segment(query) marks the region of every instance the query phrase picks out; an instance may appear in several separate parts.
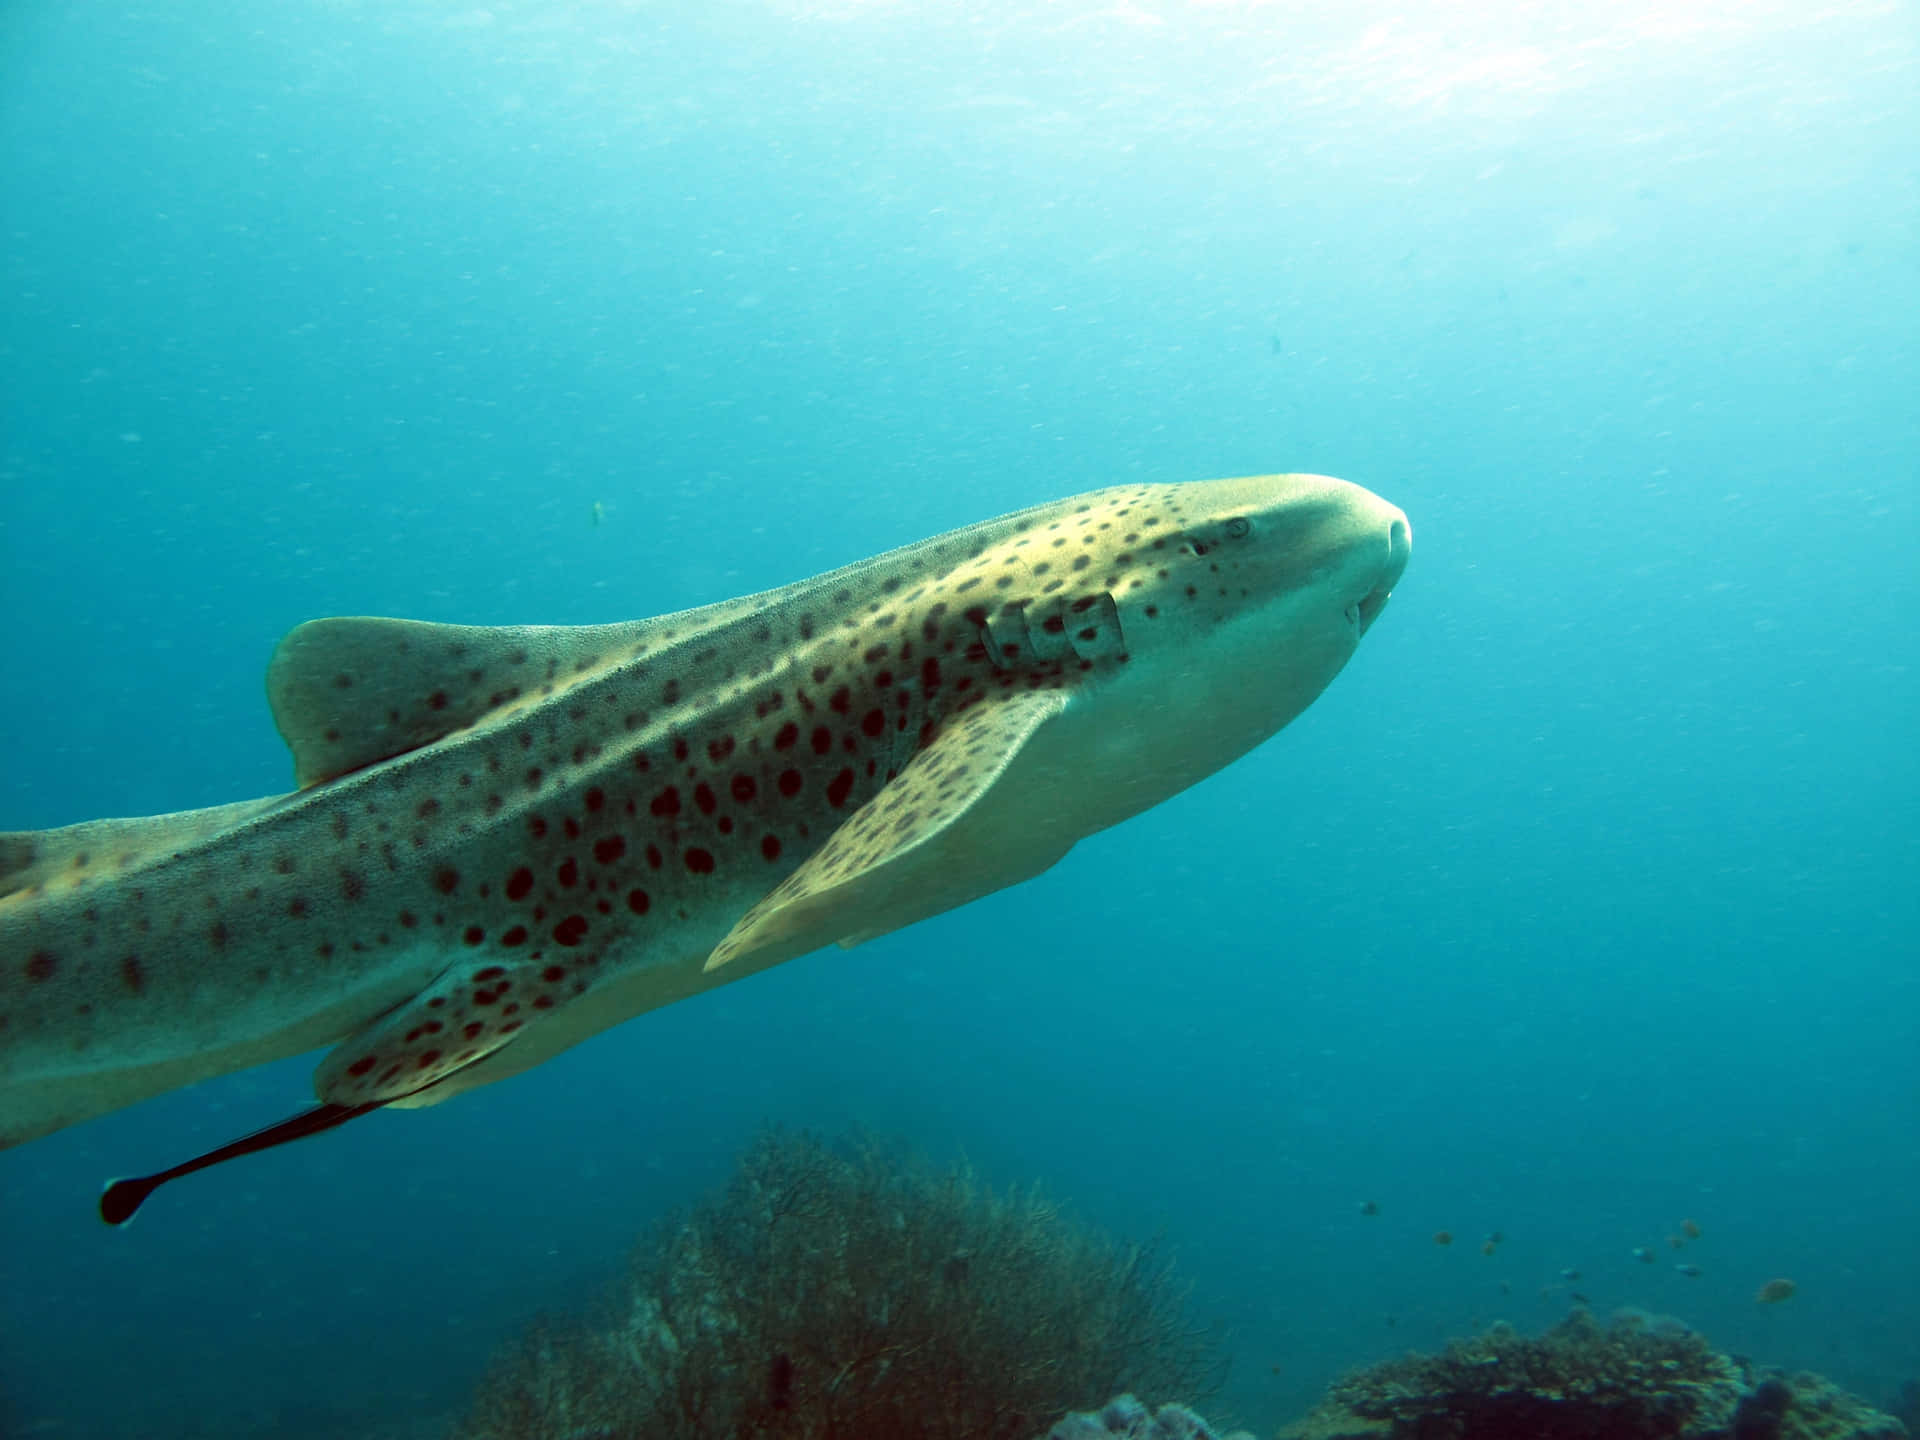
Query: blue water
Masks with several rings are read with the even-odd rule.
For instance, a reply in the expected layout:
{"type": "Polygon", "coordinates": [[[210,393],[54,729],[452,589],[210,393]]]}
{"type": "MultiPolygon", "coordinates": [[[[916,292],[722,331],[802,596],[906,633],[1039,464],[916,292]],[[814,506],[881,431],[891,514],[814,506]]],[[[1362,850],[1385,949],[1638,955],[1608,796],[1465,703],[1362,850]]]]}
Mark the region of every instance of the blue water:
{"type": "Polygon", "coordinates": [[[1920,1372],[1920,920],[1916,508],[1920,479],[1920,13],[1910,4],[1355,5],[708,3],[15,3],[0,8],[0,545],[5,642],[0,827],[206,806],[290,786],[260,682],[277,635],[311,616],[363,612],[480,623],[617,621],[765,588],[998,512],[1107,484],[1297,469],[1346,475],[1407,509],[1417,541],[1406,581],[1346,673],[1284,734],[1199,788],[1082,845],[1050,875],[850,953],[830,952],[636,1021],[523,1077],[434,1111],[390,1113],[172,1186],[123,1234],[94,1218],[100,1181],[173,1163],[305,1104],[312,1056],[173,1094],[0,1155],[0,1431],[67,1438],[423,1435],[462,1405],[492,1346],[534,1313],[594,1296],[643,1225],[715,1184],[760,1123],[894,1131],[1002,1181],[1041,1180],[1092,1221],[1176,1246],[1200,1316],[1231,1327],[1234,1377],[1215,1405],[1265,1429],[1303,1408],[1336,1371],[1500,1319],[1536,1328],[1583,1295],[1683,1317],[1727,1349],[1825,1373],[1874,1399],[1920,1372]],[[1752,1299],[1776,1275],[1799,1286],[1782,1306],[1752,1299]]]}

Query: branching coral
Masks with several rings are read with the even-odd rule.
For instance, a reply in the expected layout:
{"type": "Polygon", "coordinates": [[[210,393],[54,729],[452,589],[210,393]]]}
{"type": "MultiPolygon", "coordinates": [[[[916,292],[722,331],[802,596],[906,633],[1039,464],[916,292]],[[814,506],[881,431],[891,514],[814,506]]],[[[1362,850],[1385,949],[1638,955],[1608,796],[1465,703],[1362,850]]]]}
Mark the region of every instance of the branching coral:
{"type": "Polygon", "coordinates": [[[666,1440],[748,1436],[1029,1440],[1065,1411],[1126,1388],[1191,1397],[1203,1389],[1212,1367],[1210,1347],[1182,1319],[1183,1294],[1154,1250],[1112,1243],[1064,1216],[1037,1190],[995,1192],[963,1168],[943,1172],[871,1143],[840,1151],[807,1137],[769,1134],[751,1146],[727,1190],[640,1246],[611,1322],[594,1329],[540,1326],[495,1361],[463,1434],[472,1440],[587,1440],[630,1435],[666,1440]]]}

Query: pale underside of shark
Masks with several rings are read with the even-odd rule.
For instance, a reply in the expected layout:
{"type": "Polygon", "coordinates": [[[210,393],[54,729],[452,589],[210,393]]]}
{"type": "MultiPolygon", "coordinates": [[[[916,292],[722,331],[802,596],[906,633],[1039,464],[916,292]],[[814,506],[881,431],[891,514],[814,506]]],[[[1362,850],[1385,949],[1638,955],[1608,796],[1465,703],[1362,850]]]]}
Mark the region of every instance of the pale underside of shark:
{"type": "Polygon", "coordinates": [[[0,1147],[20,1143],[173,1088],[331,1043],[315,1079],[319,1109],[136,1186],[102,1210],[122,1220],[159,1180],[384,1106],[422,1107],[524,1070],[620,1021],[832,943],[857,944],[1041,873],[1082,837],[1134,815],[1229,763],[1297,716],[1344,666],[1406,565],[1411,535],[1403,513],[1362,488],[1323,476],[1283,475],[1107,489],[994,519],[776,590],[658,618],[590,627],[471,627],[364,618],[317,620],[287,635],[269,665],[268,695],[301,787],[291,794],[201,810],[0,836],[0,1147]]]}

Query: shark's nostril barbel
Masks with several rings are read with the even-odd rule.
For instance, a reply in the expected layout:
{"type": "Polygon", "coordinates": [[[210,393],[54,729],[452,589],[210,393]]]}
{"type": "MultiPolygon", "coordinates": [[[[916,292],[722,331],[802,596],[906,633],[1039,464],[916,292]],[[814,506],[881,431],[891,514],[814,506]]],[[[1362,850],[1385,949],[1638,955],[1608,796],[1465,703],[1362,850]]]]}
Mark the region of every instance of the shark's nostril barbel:
{"type": "Polygon", "coordinates": [[[1381,583],[1383,588],[1390,591],[1404,572],[1411,554],[1411,536],[1410,525],[1403,516],[1394,520],[1389,527],[1388,542],[1389,555],[1386,573],[1381,583]]]}

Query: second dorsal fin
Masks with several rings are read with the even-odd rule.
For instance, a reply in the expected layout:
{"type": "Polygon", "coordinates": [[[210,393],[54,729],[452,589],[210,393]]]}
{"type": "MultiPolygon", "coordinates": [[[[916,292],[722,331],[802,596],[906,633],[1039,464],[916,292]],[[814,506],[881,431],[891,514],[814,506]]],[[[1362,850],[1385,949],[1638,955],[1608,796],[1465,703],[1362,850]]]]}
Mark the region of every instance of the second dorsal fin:
{"type": "Polygon", "coordinates": [[[522,696],[565,685],[608,664],[619,663],[645,649],[660,621],[652,619],[597,626],[479,627],[371,617],[343,617],[312,621],[295,628],[280,642],[268,667],[267,688],[274,719],[294,758],[297,785],[306,788],[431,743],[474,723],[485,714],[522,696]]]}

